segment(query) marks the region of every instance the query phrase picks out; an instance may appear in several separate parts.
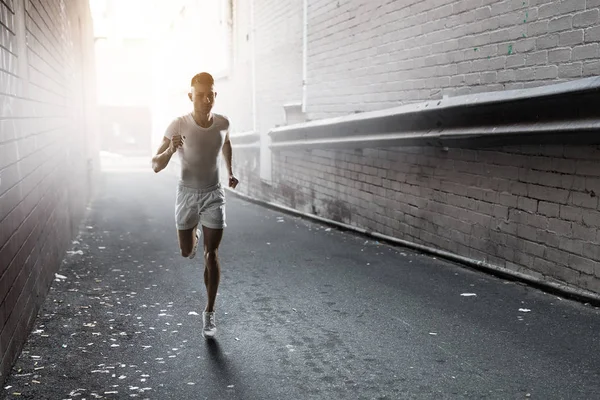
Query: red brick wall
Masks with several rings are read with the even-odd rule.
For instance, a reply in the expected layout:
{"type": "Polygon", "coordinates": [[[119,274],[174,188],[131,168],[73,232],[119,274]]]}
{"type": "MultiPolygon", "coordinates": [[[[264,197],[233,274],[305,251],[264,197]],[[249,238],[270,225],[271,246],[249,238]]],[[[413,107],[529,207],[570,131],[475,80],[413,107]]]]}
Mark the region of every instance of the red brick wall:
{"type": "Polygon", "coordinates": [[[94,108],[93,43],[91,19],[87,2],[58,0],[0,0],[0,80],[0,371],[4,377],[18,354],[62,258],[76,232],[90,194],[92,177],[98,166],[93,122],[94,108]]]}

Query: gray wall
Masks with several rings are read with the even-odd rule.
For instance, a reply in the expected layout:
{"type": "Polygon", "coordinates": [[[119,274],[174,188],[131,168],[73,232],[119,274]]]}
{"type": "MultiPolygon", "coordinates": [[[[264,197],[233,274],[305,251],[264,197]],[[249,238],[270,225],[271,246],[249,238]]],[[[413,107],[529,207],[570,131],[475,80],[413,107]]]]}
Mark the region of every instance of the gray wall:
{"type": "Polygon", "coordinates": [[[369,230],[436,248],[542,278],[559,281],[600,293],[600,248],[599,244],[600,211],[597,193],[600,189],[600,151],[597,146],[519,146],[481,150],[450,148],[448,152],[432,147],[412,147],[347,151],[313,150],[275,153],[274,170],[276,175],[272,190],[267,195],[272,201],[369,230]]]}
{"type": "Polygon", "coordinates": [[[406,0],[389,2],[356,0],[309,0],[309,35],[308,108],[312,118],[322,118],[391,107],[404,103],[464,94],[531,87],[600,74],[599,32],[599,0],[406,0]]]}
{"type": "MultiPolygon", "coordinates": [[[[451,148],[447,153],[432,147],[399,147],[379,149],[275,151],[267,160],[272,162],[272,181],[260,180],[260,164],[265,162],[258,149],[239,148],[234,151],[234,163],[242,180],[239,190],[243,193],[374,231],[444,250],[544,279],[600,293],[600,248],[597,244],[599,227],[600,153],[597,146],[534,145],[480,149],[451,148]]],[[[574,0],[554,1],[428,0],[414,1],[308,0],[308,76],[307,117],[312,120],[392,107],[401,104],[458,95],[547,85],[600,74],[599,0],[574,0]]],[[[301,98],[302,13],[301,2],[277,2],[278,23],[259,21],[262,15],[270,15],[275,8],[267,0],[256,0],[256,28],[258,125],[261,134],[284,121],[283,104],[301,98]]],[[[234,47],[238,59],[229,78],[218,83],[228,87],[219,99],[221,109],[241,131],[249,129],[247,117],[235,119],[252,108],[235,100],[247,96],[250,87],[236,83],[247,71],[244,63],[250,58],[248,18],[237,13],[233,26],[244,35],[237,35],[234,47]]]]}
{"type": "Polygon", "coordinates": [[[94,89],[92,26],[87,1],[1,0],[0,19],[0,147],[0,370],[3,379],[18,355],[61,260],[76,233],[90,194],[92,177],[98,165],[93,119],[94,89]]]}

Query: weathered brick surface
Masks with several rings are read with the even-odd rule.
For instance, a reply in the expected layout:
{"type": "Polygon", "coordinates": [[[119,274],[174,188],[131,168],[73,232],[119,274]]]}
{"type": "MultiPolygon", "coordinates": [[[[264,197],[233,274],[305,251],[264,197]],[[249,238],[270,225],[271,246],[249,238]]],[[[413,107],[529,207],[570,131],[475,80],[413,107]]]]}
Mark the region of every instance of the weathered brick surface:
{"type": "MultiPolygon", "coordinates": [[[[450,96],[501,90],[527,88],[600,74],[600,16],[598,1],[587,0],[513,1],[477,1],[419,0],[382,2],[308,0],[307,118],[317,119],[391,107],[406,103],[450,96]]],[[[302,100],[302,2],[254,1],[255,32],[251,32],[249,5],[245,2],[234,2],[234,64],[231,75],[218,84],[228,103],[223,109],[232,116],[239,131],[253,128],[251,109],[252,78],[251,51],[254,36],[256,64],[257,129],[262,132],[284,123],[283,104],[302,100]]]]}
{"type": "Polygon", "coordinates": [[[441,149],[421,147],[343,151],[316,150],[275,153],[274,161],[275,181],[272,192],[267,193],[280,203],[355,226],[435,247],[511,269],[515,265],[538,272],[543,276],[600,292],[599,268],[600,248],[597,244],[600,237],[600,211],[597,194],[599,187],[596,177],[600,168],[600,150],[595,147],[548,146],[523,147],[473,151],[456,148],[444,153],[441,149]],[[583,165],[581,173],[561,172],[555,167],[562,165],[583,165]]]}
{"type": "Polygon", "coordinates": [[[315,119],[390,107],[405,103],[456,95],[543,85],[558,81],[592,75],[592,66],[584,67],[583,61],[599,59],[599,5],[594,1],[577,0],[533,1],[468,1],[432,0],[380,2],[309,0],[308,112],[311,119],[315,119]],[[514,86],[513,81],[521,82],[521,86],[514,86]]]}
{"type": "Polygon", "coordinates": [[[87,117],[91,116],[93,94],[93,49],[90,19],[87,2],[50,1],[30,0],[22,1],[0,0],[0,56],[3,61],[0,65],[0,337],[0,372],[2,381],[18,354],[58,266],[83,214],[90,187],[91,176],[89,167],[97,166],[97,158],[93,157],[93,129],[87,117]]]}
{"type": "MultiPolygon", "coordinates": [[[[565,282],[600,293],[600,268],[598,262],[600,172],[600,152],[596,146],[556,146],[540,145],[481,150],[454,148],[447,152],[427,147],[380,149],[289,151],[272,153],[272,185],[267,185],[257,176],[262,162],[268,161],[257,150],[237,149],[234,155],[242,181],[239,190],[249,195],[381,233],[438,248],[551,281],[565,282]]],[[[534,87],[600,74],[600,3],[596,0],[478,0],[342,1],[308,0],[308,77],[307,118],[312,120],[387,108],[404,103],[465,94],[534,87]]],[[[284,123],[283,104],[301,98],[302,2],[276,2],[265,0],[255,2],[257,66],[257,127],[263,137],[272,127],[284,123]],[[265,16],[280,15],[279,21],[264,21],[265,16]]],[[[245,2],[235,2],[240,11],[235,18],[237,64],[228,80],[218,83],[226,86],[219,104],[239,131],[251,130],[251,104],[238,100],[248,95],[250,41],[245,36],[251,34],[245,2]]]]}

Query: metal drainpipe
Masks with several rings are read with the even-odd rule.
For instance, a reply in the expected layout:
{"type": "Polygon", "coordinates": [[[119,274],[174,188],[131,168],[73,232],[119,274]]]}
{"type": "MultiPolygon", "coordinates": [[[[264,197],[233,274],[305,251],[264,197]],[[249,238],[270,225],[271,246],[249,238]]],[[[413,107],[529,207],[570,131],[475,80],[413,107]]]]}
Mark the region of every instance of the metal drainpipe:
{"type": "Polygon", "coordinates": [[[302,112],[306,114],[307,90],[307,53],[308,39],[307,35],[308,21],[308,0],[303,0],[303,59],[302,82],[302,112]]]}
{"type": "Polygon", "coordinates": [[[251,47],[251,74],[252,96],[252,117],[253,131],[257,133],[257,115],[256,92],[256,48],[255,43],[256,33],[254,17],[254,0],[250,0],[250,15],[251,47]]]}

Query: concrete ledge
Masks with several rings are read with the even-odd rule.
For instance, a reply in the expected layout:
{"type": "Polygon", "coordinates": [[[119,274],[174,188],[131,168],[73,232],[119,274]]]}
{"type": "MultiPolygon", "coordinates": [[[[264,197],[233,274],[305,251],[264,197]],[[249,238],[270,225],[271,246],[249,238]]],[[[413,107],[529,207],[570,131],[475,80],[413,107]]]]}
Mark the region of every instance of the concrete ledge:
{"type": "Polygon", "coordinates": [[[383,241],[392,244],[414,249],[433,255],[506,279],[524,283],[549,293],[596,306],[600,306],[600,294],[599,294],[558,282],[553,282],[485,262],[473,259],[442,250],[374,232],[311,214],[306,213],[272,202],[263,201],[240,193],[227,187],[228,192],[244,200],[272,209],[323,223],[344,230],[351,231],[383,241]]]}
{"type": "Polygon", "coordinates": [[[417,103],[389,109],[315,121],[276,128],[270,131],[272,150],[306,148],[353,148],[410,145],[455,146],[464,147],[535,143],[543,142],[562,143],[600,143],[600,91],[600,77],[593,77],[560,84],[527,89],[485,93],[417,103]]]}
{"type": "Polygon", "coordinates": [[[259,132],[249,131],[247,132],[242,132],[238,133],[230,134],[230,138],[234,149],[260,149],[260,137],[259,132]]]}

